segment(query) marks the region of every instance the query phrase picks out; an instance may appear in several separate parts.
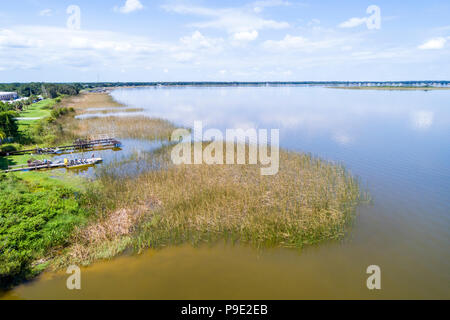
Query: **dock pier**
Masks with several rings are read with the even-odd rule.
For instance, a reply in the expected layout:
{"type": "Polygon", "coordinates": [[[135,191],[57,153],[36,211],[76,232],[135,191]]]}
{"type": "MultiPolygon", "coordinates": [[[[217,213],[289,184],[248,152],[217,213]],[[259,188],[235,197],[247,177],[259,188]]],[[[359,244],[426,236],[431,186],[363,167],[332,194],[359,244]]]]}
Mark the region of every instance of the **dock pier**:
{"type": "Polygon", "coordinates": [[[20,165],[16,166],[12,166],[7,170],[3,171],[3,173],[15,172],[28,171],[32,171],[48,169],[55,169],[60,168],[75,169],[77,168],[91,166],[98,163],[104,160],[101,158],[91,158],[89,159],[83,159],[83,162],[77,163],[72,163],[64,161],[60,161],[55,163],[47,163],[20,165]]]}
{"type": "Polygon", "coordinates": [[[76,140],[73,144],[69,145],[47,148],[39,148],[24,150],[5,152],[1,152],[0,156],[11,156],[31,154],[39,155],[46,154],[55,154],[74,151],[84,151],[97,148],[120,148],[122,145],[120,141],[114,138],[102,138],[104,139],[88,140],[84,140],[80,139],[76,140]]]}

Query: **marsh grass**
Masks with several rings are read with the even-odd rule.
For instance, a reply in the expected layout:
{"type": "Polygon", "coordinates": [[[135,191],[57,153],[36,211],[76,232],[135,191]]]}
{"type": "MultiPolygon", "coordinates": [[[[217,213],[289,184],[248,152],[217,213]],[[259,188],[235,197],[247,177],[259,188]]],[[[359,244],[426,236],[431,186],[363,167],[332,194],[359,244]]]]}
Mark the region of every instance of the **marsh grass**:
{"type": "MultiPolygon", "coordinates": [[[[81,137],[94,137],[100,134],[108,134],[120,138],[146,139],[149,140],[167,140],[175,128],[169,121],[161,119],[144,117],[130,116],[108,116],[104,117],[96,117],[79,120],[72,118],[74,117],[64,119],[64,125],[66,130],[74,136],[81,137]]],[[[114,112],[115,107],[122,112],[134,112],[142,110],[140,109],[124,108],[125,106],[113,100],[109,94],[105,93],[87,93],[67,99],[64,103],[69,107],[73,107],[78,115],[89,114],[92,109],[104,109],[109,108],[104,113],[114,112]]]]}
{"type": "Polygon", "coordinates": [[[151,154],[149,167],[153,168],[158,161],[162,170],[151,169],[134,177],[119,177],[113,174],[114,167],[122,164],[116,163],[99,171],[98,181],[102,187],[92,191],[87,198],[91,206],[97,206],[98,218],[86,229],[79,229],[74,238],[73,244],[64,262],[89,263],[101,256],[105,259],[106,242],[114,245],[113,254],[130,247],[138,251],[147,248],[157,248],[184,243],[196,244],[221,240],[244,243],[257,247],[278,247],[299,248],[324,241],[342,238],[354,217],[357,205],[362,199],[358,181],[341,166],[318,159],[308,154],[302,154],[281,150],[279,174],[272,176],[261,176],[259,165],[187,165],[175,166],[170,163],[171,146],[165,146],[151,154]],[[118,233],[116,225],[127,226],[118,233]]]}
{"type": "Polygon", "coordinates": [[[125,107],[125,106],[115,101],[109,94],[105,93],[82,93],[78,95],[69,97],[65,99],[64,102],[68,107],[72,107],[79,112],[83,112],[88,109],[97,108],[121,108],[125,107]]]}
{"type": "Polygon", "coordinates": [[[104,108],[94,109],[96,108],[84,110],[83,114],[106,114],[122,112],[129,113],[141,112],[145,110],[141,108],[120,108],[118,107],[114,109],[113,108],[109,109],[110,108],[104,108]]]}
{"type": "Polygon", "coordinates": [[[107,117],[102,117],[90,118],[82,120],[74,120],[78,122],[74,131],[79,136],[95,136],[101,134],[109,134],[118,138],[128,138],[154,140],[168,140],[173,132],[176,128],[168,121],[161,119],[130,116],[122,116],[120,117],[111,116],[107,117]]]}

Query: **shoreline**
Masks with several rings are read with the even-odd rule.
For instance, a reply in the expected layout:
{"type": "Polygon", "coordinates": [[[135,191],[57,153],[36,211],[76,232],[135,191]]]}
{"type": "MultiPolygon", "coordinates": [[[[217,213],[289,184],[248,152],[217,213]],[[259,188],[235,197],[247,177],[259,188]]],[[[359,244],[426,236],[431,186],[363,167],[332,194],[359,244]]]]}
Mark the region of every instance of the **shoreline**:
{"type": "Polygon", "coordinates": [[[450,90],[450,87],[397,87],[393,86],[381,87],[373,87],[369,86],[355,87],[350,86],[342,87],[335,86],[331,87],[327,87],[327,88],[334,89],[338,89],[359,90],[376,90],[397,91],[423,91],[442,90],[450,90]]]}

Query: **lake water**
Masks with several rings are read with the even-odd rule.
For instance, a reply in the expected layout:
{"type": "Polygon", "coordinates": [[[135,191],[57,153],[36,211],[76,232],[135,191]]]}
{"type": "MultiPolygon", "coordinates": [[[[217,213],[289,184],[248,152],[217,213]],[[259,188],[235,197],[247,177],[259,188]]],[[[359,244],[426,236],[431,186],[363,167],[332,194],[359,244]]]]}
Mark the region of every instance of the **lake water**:
{"type": "Polygon", "coordinates": [[[339,242],[326,243],[303,250],[271,249],[259,251],[241,246],[220,245],[195,248],[183,246],[155,251],[149,250],[139,256],[123,256],[108,262],[101,262],[82,270],[82,290],[77,292],[66,290],[65,283],[67,276],[63,273],[45,273],[34,281],[20,286],[6,294],[3,298],[70,298],[203,299],[241,298],[249,299],[368,298],[450,298],[450,91],[408,91],[346,90],[315,87],[292,87],[184,87],[121,89],[112,92],[114,98],[130,107],[145,109],[141,114],[168,119],[179,125],[192,127],[194,121],[203,121],[204,128],[245,128],[280,129],[280,145],[285,148],[314,154],[326,159],[343,163],[354,174],[359,177],[363,186],[373,197],[373,205],[361,205],[354,225],[345,239],[339,242]],[[381,290],[369,291],[366,286],[366,267],[377,264],[381,269],[381,290]]]}

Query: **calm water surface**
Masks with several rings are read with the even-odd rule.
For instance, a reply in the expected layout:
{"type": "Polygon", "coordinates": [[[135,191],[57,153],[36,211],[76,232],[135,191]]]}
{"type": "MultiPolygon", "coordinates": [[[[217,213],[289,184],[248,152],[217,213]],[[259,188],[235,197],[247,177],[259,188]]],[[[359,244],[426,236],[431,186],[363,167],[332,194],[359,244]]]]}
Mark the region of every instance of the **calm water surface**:
{"type": "Polygon", "coordinates": [[[373,198],[373,205],[360,206],[358,217],[347,238],[340,242],[327,243],[298,252],[294,250],[274,249],[259,251],[241,246],[219,245],[196,248],[183,246],[155,251],[149,250],[139,256],[123,256],[111,261],[98,263],[82,271],[82,291],[74,292],[65,289],[66,274],[45,273],[35,281],[22,285],[7,293],[3,298],[70,298],[201,299],[242,298],[246,299],[353,298],[450,298],[450,91],[368,91],[297,87],[173,88],[120,89],[113,92],[113,98],[131,107],[145,109],[141,114],[168,119],[179,125],[192,127],[194,120],[202,120],[205,128],[280,128],[280,146],[293,150],[308,152],[326,159],[343,163],[357,176],[373,198]],[[366,268],[372,264],[380,266],[382,275],[382,289],[376,292],[366,289],[366,268]]]}

